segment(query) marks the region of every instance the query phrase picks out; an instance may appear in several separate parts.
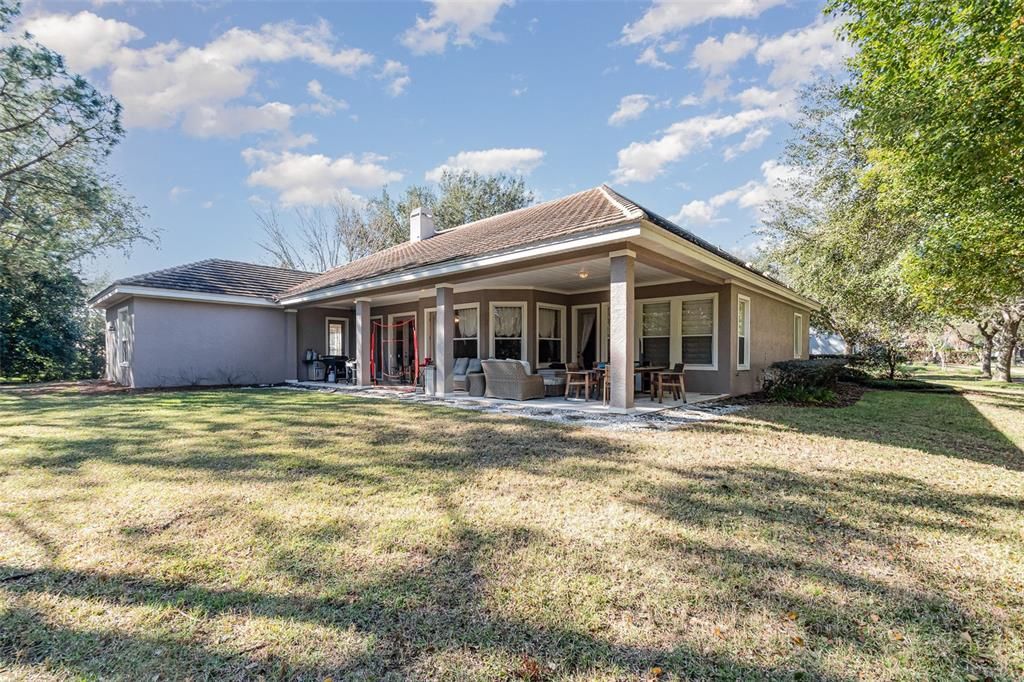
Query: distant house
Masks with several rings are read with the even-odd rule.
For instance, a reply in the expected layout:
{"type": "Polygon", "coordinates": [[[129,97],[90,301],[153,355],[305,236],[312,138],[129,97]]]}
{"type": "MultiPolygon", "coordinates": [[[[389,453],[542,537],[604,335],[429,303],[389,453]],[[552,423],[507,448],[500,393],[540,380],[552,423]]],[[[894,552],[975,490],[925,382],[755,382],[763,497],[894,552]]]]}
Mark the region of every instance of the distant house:
{"type": "Polygon", "coordinates": [[[823,332],[811,329],[810,334],[810,355],[843,355],[848,353],[848,345],[841,335],[823,332]]]}
{"type": "Polygon", "coordinates": [[[96,295],[90,304],[107,312],[109,379],[134,387],[235,383],[279,383],[306,377],[310,353],[355,359],[355,380],[361,385],[414,373],[405,370],[429,358],[436,367],[436,392],[450,395],[456,358],[510,358],[525,361],[530,371],[575,362],[587,367],[608,362],[613,410],[628,410],[634,405],[634,365],[685,366],[686,389],[719,394],[743,394],[757,389],[761,370],[775,360],[808,357],[809,317],[818,304],[609,188],[602,186],[444,231],[435,231],[431,215],[418,209],[411,216],[409,241],[323,273],[306,273],[222,260],[208,260],[119,280],[96,295]]]}

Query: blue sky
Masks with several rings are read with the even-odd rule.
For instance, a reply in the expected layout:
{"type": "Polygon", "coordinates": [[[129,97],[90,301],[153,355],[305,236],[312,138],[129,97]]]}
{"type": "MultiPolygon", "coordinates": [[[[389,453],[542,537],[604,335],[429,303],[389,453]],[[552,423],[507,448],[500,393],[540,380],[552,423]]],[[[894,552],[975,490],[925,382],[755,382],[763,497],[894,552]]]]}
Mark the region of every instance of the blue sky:
{"type": "Polygon", "coordinates": [[[819,3],[772,0],[722,0],[718,2],[435,2],[91,3],[26,2],[21,27],[66,56],[70,65],[123,102],[128,133],[110,162],[129,192],[148,208],[150,226],[159,230],[158,246],[139,245],[129,257],[113,253],[89,265],[90,272],[117,277],[213,256],[263,262],[254,212],[274,203],[285,215],[339,195],[357,202],[386,184],[394,190],[435,177],[443,166],[524,173],[540,199],[548,199],[607,182],[628,196],[730,250],[747,254],[754,243],[759,209],[790,171],[779,160],[795,109],[795,92],[823,72],[840,70],[845,53],[819,3]]]}

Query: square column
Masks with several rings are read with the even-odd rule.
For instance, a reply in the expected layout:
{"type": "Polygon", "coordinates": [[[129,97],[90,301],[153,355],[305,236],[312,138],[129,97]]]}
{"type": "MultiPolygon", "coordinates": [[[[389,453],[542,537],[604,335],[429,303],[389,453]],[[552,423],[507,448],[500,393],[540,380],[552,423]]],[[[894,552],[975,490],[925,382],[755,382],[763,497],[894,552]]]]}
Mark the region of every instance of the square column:
{"type": "Polygon", "coordinates": [[[436,319],[434,359],[436,370],[436,378],[435,390],[438,396],[448,396],[453,392],[454,380],[453,376],[454,356],[454,289],[449,285],[437,285],[436,290],[436,319]]]}
{"type": "Polygon", "coordinates": [[[293,309],[285,309],[285,353],[284,380],[287,382],[297,382],[298,378],[298,364],[299,360],[297,348],[297,310],[293,309]]]}
{"type": "Polygon", "coordinates": [[[356,301],[355,307],[356,315],[356,344],[357,384],[361,387],[368,387],[372,385],[371,368],[371,337],[370,302],[364,299],[356,301]]]}
{"type": "Polygon", "coordinates": [[[635,331],[634,316],[634,287],[635,253],[629,249],[610,253],[610,289],[609,293],[610,329],[610,408],[612,412],[626,413],[634,408],[634,335],[635,331]]]}

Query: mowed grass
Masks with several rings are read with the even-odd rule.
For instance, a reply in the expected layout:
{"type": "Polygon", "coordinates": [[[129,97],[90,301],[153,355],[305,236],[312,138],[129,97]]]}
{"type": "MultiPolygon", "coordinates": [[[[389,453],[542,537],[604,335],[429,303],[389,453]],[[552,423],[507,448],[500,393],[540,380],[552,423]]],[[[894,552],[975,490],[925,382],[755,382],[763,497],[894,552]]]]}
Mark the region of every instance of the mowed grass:
{"type": "Polygon", "coordinates": [[[675,432],[628,433],[588,430],[455,410],[280,389],[108,395],[0,393],[0,676],[4,679],[700,679],[1020,679],[1024,667],[1024,396],[974,392],[958,396],[869,391],[857,405],[840,409],[761,407],[675,432]]]}

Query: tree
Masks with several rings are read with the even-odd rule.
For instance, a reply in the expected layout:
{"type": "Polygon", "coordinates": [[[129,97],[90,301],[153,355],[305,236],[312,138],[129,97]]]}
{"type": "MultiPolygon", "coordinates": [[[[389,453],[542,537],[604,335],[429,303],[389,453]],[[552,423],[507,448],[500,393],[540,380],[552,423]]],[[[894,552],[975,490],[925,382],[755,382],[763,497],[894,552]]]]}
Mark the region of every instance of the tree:
{"type": "Polygon", "coordinates": [[[81,345],[84,327],[79,324],[87,293],[76,273],[82,259],[111,248],[127,248],[137,240],[149,238],[142,225],[145,215],[106,169],[106,159],[125,133],[120,123],[120,105],[91,86],[84,78],[68,72],[61,57],[25,36],[5,35],[18,11],[18,5],[0,0],[0,29],[3,33],[0,51],[0,308],[4,355],[0,375],[15,371],[32,376],[71,376],[76,365],[67,354],[81,345]],[[42,298],[34,301],[25,299],[27,290],[42,298]],[[37,309],[45,303],[48,310],[37,309]]]}
{"type": "Polygon", "coordinates": [[[903,255],[905,279],[922,302],[932,310],[971,319],[982,309],[997,308],[1004,330],[999,333],[1000,357],[1011,357],[1018,338],[1013,321],[1019,301],[1024,299],[1024,20],[1018,0],[934,2],[930,0],[833,0],[828,9],[847,20],[841,34],[857,48],[850,64],[853,75],[843,93],[844,102],[856,111],[855,127],[870,140],[885,174],[898,185],[904,202],[923,218],[926,227],[913,248],[903,255]]]}
{"type": "Polygon", "coordinates": [[[924,328],[928,320],[913,294],[901,278],[900,259],[921,226],[904,214],[887,211],[882,196],[884,189],[878,178],[869,174],[869,153],[865,139],[851,126],[852,112],[841,104],[834,84],[825,83],[805,93],[800,119],[794,125],[795,136],[787,146],[784,162],[798,170],[785,185],[786,197],[770,203],[760,232],[770,241],[761,263],[795,289],[821,302],[824,310],[813,319],[816,326],[841,334],[849,343],[862,346],[877,346],[892,375],[911,334],[924,328]]]}
{"type": "Polygon", "coordinates": [[[295,211],[295,226],[287,229],[282,225],[278,213],[273,207],[256,215],[265,237],[259,244],[271,257],[275,265],[286,268],[323,271],[407,241],[409,237],[409,216],[414,209],[421,207],[432,211],[437,230],[451,229],[463,224],[527,206],[533,201],[534,196],[521,177],[502,174],[486,176],[470,171],[445,171],[438,184],[439,195],[430,186],[411,185],[396,199],[385,186],[379,196],[371,198],[361,210],[338,198],[326,209],[322,207],[295,211]]]}

